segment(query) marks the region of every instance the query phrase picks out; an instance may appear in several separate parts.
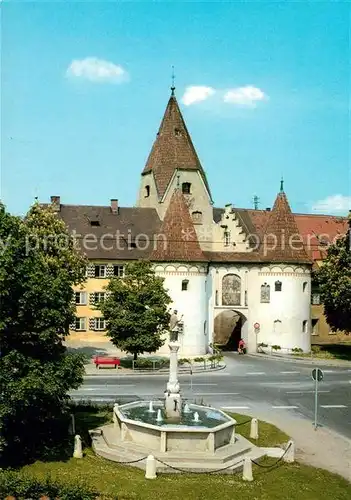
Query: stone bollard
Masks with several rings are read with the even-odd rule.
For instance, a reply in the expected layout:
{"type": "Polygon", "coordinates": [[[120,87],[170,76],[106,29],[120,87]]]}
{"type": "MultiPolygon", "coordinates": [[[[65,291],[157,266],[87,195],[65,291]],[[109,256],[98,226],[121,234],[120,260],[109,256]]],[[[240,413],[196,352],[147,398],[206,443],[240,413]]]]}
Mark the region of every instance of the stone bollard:
{"type": "Polygon", "coordinates": [[[252,418],[251,422],[250,431],[250,438],[253,439],[257,440],[259,436],[258,431],[258,421],[256,418],[252,418]]]}
{"type": "Polygon", "coordinates": [[[149,455],[146,460],[146,465],[145,478],[148,479],[154,479],[157,477],[156,472],[156,461],[153,455],[149,455]]]}
{"type": "Polygon", "coordinates": [[[80,435],[76,435],[75,437],[75,441],[73,457],[76,458],[83,458],[82,447],[82,443],[80,435]]]}
{"type": "Polygon", "coordinates": [[[287,448],[288,450],[285,455],[284,454],[283,460],[288,463],[293,463],[295,458],[295,445],[294,441],[290,440],[287,444],[286,450],[287,448]],[[289,450],[288,448],[289,446],[289,450]]]}
{"type": "Polygon", "coordinates": [[[252,466],[252,462],[250,458],[246,457],[244,459],[243,473],[242,478],[245,481],[253,481],[252,466]]]}

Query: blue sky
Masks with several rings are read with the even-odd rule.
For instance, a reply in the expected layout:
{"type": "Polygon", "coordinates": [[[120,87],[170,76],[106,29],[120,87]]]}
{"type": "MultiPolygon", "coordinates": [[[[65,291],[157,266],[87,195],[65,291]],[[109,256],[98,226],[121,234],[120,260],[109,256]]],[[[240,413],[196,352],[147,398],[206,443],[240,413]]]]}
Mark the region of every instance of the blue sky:
{"type": "Polygon", "coordinates": [[[349,126],[349,88],[350,54],[348,45],[350,4],[335,2],[121,2],[29,2],[4,0],[2,4],[2,117],[1,186],[2,198],[10,211],[20,214],[26,211],[37,195],[42,203],[59,194],[64,204],[108,204],[110,198],[118,198],[121,205],[133,205],[136,200],[140,177],[170,94],[171,66],[175,66],[177,97],[211,187],[216,207],[232,202],[237,207],[252,207],[253,195],[259,195],[262,209],[273,204],[283,174],[287,194],[293,210],[300,212],[332,212],[345,215],[350,207],[349,126]]]}

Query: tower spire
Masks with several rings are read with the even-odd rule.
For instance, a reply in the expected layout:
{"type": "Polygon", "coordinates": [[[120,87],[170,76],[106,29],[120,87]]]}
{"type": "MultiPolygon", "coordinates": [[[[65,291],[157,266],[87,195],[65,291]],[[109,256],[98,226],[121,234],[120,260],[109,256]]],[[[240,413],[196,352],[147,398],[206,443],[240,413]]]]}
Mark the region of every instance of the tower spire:
{"type": "Polygon", "coordinates": [[[174,96],[175,88],[175,79],[174,66],[172,66],[172,74],[171,79],[172,77],[171,95],[174,96]]]}
{"type": "Polygon", "coordinates": [[[280,192],[283,193],[284,191],[284,180],[282,175],[280,183],[280,192]]]}

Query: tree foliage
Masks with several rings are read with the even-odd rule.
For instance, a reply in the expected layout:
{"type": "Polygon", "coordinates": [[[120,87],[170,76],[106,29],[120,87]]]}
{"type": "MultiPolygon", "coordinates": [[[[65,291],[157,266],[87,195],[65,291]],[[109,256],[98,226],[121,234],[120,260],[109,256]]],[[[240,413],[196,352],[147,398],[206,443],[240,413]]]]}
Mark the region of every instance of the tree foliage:
{"type": "Polygon", "coordinates": [[[85,261],[74,248],[65,225],[52,210],[35,204],[24,219],[10,215],[0,204],[0,385],[0,465],[9,465],[38,456],[44,448],[53,445],[63,429],[68,399],[67,392],[81,384],[84,371],[83,357],[68,354],[63,342],[74,316],[73,295],[72,285],[81,283],[84,279],[85,261]]]}
{"type": "Polygon", "coordinates": [[[126,265],[126,275],[122,278],[112,278],[107,287],[108,296],[104,302],[99,306],[107,323],[107,334],[115,346],[134,355],[134,359],[137,359],[137,355],[146,352],[150,353],[154,352],[162,346],[164,342],[162,335],[168,327],[170,316],[168,309],[171,300],[163,285],[164,279],[156,276],[150,263],[143,261],[140,261],[126,265]]]}
{"type": "Polygon", "coordinates": [[[349,332],[351,332],[351,233],[349,229],[347,234],[338,240],[328,248],[327,256],[320,268],[316,272],[314,277],[315,283],[319,288],[321,296],[321,300],[324,305],[324,309],[327,321],[333,331],[339,330],[349,332]]]}

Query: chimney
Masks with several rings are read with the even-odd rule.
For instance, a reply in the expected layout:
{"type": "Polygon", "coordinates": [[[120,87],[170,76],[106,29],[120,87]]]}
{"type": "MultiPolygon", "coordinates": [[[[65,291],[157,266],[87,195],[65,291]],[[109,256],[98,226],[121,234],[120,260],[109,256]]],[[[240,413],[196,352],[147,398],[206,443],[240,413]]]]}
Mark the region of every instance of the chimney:
{"type": "Polygon", "coordinates": [[[56,212],[60,212],[60,196],[51,196],[51,204],[54,209],[56,212]]]}
{"type": "Polygon", "coordinates": [[[111,199],[111,205],[110,203],[111,211],[114,214],[118,214],[119,209],[118,206],[118,199],[111,199]]]}

